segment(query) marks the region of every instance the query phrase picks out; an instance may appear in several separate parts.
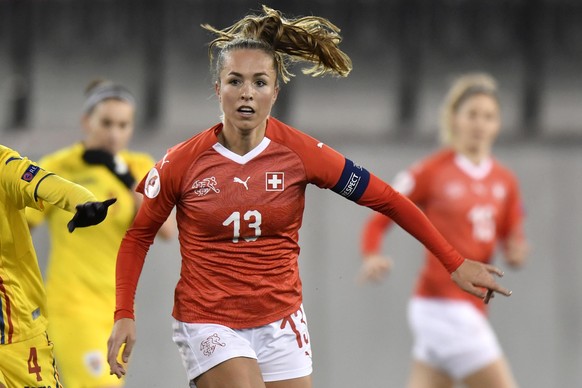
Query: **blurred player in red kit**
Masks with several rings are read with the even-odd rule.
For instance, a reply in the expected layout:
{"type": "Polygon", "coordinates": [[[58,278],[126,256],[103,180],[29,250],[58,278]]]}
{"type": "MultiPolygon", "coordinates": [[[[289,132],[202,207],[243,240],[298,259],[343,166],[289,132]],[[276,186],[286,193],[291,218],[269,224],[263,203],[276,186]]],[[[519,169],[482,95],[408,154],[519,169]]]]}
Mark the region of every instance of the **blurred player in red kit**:
{"type": "Polygon", "coordinates": [[[351,60],[338,47],[340,40],[339,29],[325,19],[313,16],[287,20],[277,11],[263,6],[263,14],[247,16],[227,29],[221,30],[205,25],[217,38],[210,43],[210,50],[217,50],[215,88],[223,115],[222,122],[173,147],[138,186],[145,199],[120,248],[117,265],[117,303],[114,327],[109,342],[109,361],[112,373],[122,377],[126,368],[116,360],[120,347],[125,343],[122,359],[126,362],[135,342],[134,295],[147,251],[158,229],[175,206],[182,257],[181,276],[175,291],[173,338],[178,346],[192,387],[245,387],[296,388],[311,387],[311,351],[298,268],[298,233],[302,220],[306,184],[330,189],[351,200],[390,216],[433,251],[460,285],[471,292],[484,296],[482,286],[509,295],[508,291],[495,283],[492,273],[500,273],[496,268],[464,259],[440,235],[416,206],[366,170],[322,143],[270,116],[282,80],[289,81],[288,61],[305,61],[314,65],[303,72],[316,76],[328,74],[345,76],[351,71],[351,60]]]}
{"type": "MultiPolygon", "coordinates": [[[[524,263],[528,249],[522,229],[522,205],[517,181],[513,174],[491,156],[492,145],[500,129],[500,110],[495,79],[485,74],[468,74],[457,79],[447,96],[443,110],[442,135],[448,146],[396,176],[394,187],[423,209],[431,221],[450,243],[464,256],[486,263],[490,261],[497,243],[501,242],[508,265],[518,268],[524,263]]],[[[427,259],[409,307],[409,321],[414,338],[413,363],[408,388],[453,387],[455,382],[463,382],[469,387],[516,387],[515,383],[494,333],[485,317],[485,300],[464,292],[458,288],[433,254],[427,251],[427,259]]],[[[379,254],[383,234],[391,224],[391,220],[380,214],[373,214],[364,228],[362,246],[364,258],[362,274],[365,279],[380,281],[391,267],[391,261],[379,254]]]]}

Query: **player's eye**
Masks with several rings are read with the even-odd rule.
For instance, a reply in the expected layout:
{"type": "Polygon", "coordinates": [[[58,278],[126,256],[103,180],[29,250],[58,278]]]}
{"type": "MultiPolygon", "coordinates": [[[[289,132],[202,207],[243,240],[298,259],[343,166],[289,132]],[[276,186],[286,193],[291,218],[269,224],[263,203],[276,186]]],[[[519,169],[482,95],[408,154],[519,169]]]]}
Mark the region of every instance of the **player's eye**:
{"type": "Polygon", "coordinates": [[[496,115],[492,112],[486,112],[484,116],[485,120],[490,121],[494,121],[496,119],[496,115]]]}
{"type": "Polygon", "coordinates": [[[468,115],[469,119],[473,120],[477,119],[478,114],[477,113],[475,110],[472,110],[468,112],[468,115]]]}
{"type": "Polygon", "coordinates": [[[230,85],[237,86],[241,84],[241,81],[238,79],[230,79],[228,82],[230,85]]]}
{"type": "Polygon", "coordinates": [[[263,80],[257,80],[255,83],[257,86],[262,87],[267,85],[267,82],[263,80]]]}
{"type": "Polygon", "coordinates": [[[108,128],[112,127],[113,123],[111,120],[107,119],[103,119],[102,122],[102,126],[106,128],[108,128]]]}

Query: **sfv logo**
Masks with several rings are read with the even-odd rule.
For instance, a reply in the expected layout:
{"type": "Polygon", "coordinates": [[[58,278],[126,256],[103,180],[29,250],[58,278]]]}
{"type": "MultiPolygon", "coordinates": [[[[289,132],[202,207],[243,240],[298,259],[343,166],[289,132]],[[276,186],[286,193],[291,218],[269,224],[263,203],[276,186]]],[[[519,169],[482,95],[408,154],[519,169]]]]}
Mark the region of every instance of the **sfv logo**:
{"type": "Polygon", "coordinates": [[[245,181],[244,181],[237,177],[234,177],[233,182],[242,184],[245,188],[247,190],[249,189],[247,183],[249,181],[250,177],[249,175],[245,181]]]}
{"type": "Polygon", "coordinates": [[[193,188],[195,193],[199,196],[203,196],[207,194],[212,190],[216,193],[220,193],[220,189],[217,188],[217,182],[215,176],[209,178],[205,178],[201,180],[196,180],[193,184],[192,188],[193,188]]]}
{"type": "Polygon", "coordinates": [[[284,172],[266,172],[266,191],[283,191],[285,186],[284,177],[284,172]]]}

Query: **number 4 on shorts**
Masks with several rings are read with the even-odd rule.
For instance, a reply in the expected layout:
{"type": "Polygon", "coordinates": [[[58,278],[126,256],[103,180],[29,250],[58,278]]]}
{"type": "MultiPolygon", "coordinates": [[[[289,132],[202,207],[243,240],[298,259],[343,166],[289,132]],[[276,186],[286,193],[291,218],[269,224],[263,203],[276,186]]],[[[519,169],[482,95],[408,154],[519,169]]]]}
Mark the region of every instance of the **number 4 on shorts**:
{"type": "Polygon", "coordinates": [[[40,376],[41,368],[38,363],[37,351],[36,347],[31,347],[29,356],[28,361],[28,370],[29,374],[36,374],[36,378],[37,382],[42,380],[41,374],[40,376]]]}

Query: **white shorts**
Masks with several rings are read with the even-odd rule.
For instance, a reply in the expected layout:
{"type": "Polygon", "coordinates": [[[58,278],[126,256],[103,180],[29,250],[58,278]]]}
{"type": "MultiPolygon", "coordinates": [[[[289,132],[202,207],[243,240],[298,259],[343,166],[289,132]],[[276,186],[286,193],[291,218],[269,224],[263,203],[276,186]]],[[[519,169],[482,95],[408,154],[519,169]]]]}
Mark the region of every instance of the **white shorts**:
{"type": "Polygon", "coordinates": [[[244,357],[256,359],[265,382],[285,380],[307,376],[312,373],[312,354],[306,318],[302,305],[298,311],[285,318],[267,325],[255,328],[236,330],[217,324],[201,324],[185,323],[174,319],[173,326],[173,340],[177,344],[185,368],[190,381],[223,362],[236,357],[244,357]]]}
{"type": "Polygon", "coordinates": [[[413,352],[413,358],[444,372],[458,381],[463,379],[483,368],[501,357],[502,353],[499,343],[486,317],[469,302],[438,299],[432,299],[416,297],[411,300],[408,311],[410,325],[414,339],[413,352]]]}

